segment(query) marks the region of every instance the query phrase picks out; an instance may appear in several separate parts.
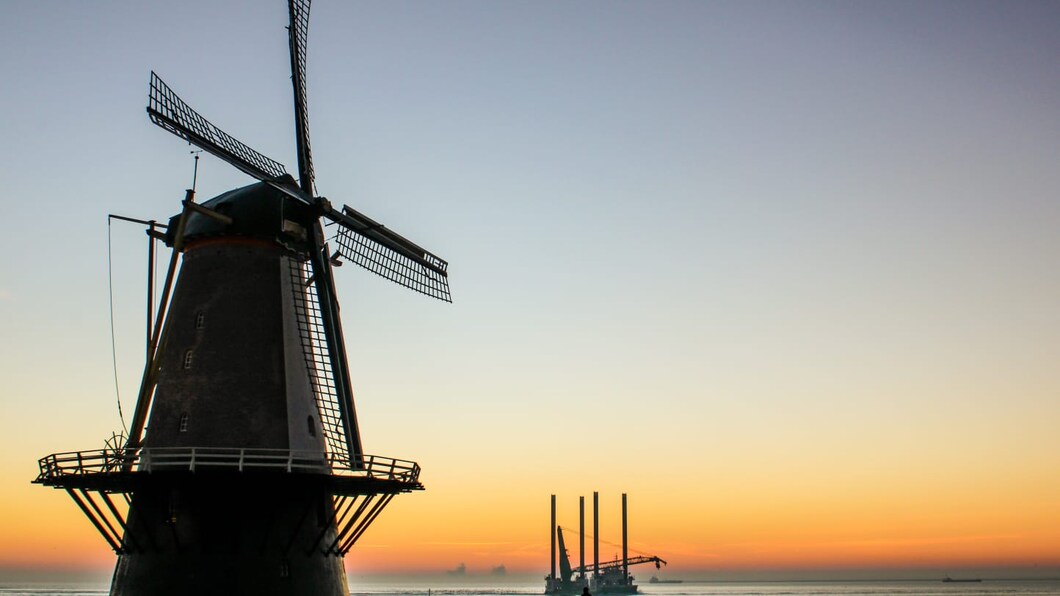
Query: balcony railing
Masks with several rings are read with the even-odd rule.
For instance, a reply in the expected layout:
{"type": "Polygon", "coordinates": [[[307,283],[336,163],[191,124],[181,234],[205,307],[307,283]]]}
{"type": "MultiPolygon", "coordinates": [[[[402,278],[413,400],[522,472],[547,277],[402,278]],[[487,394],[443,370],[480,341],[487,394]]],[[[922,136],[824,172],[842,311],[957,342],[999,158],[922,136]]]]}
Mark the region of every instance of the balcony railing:
{"type": "Polygon", "coordinates": [[[115,474],[131,472],[194,472],[198,470],[229,470],[239,472],[268,470],[287,473],[307,473],[417,483],[420,470],[419,464],[411,461],[372,455],[364,455],[354,461],[317,452],[273,449],[251,449],[206,447],[152,448],[148,447],[135,450],[109,449],[51,454],[39,460],[40,472],[36,482],[48,483],[61,477],[115,474]]]}

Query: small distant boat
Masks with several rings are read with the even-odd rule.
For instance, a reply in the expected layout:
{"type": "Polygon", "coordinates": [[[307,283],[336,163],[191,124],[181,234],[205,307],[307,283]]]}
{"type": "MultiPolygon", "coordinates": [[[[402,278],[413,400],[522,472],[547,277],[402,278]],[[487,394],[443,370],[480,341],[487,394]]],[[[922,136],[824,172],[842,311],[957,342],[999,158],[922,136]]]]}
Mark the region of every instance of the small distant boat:
{"type": "Polygon", "coordinates": [[[683,580],[677,579],[661,579],[654,575],[649,579],[649,583],[654,584],[678,584],[683,583],[683,580]]]}
{"type": "Polygon", "coordinates": [[[977,583],[982,582],[982,579],[976,578],[954,578],[947,576],[941,581],[944,583],[977,583]]]}

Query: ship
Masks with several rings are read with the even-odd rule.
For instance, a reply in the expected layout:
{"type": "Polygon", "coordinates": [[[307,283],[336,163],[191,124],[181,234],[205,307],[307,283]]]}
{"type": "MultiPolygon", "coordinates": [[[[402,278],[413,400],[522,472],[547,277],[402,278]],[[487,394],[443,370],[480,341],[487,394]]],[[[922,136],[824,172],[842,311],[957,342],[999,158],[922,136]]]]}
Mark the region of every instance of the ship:
{"type": "Polygon", "coordinates": [[[580,595],[586,587],[595,596],[627,595],[639,593],[634,576],[629,573],[629,567],[642,564],[654,564],[657,570],[668,563],[656,555],[628,556],[627,532],[626,495],[622,494],[622,557],[603,562],[599,562],[598,517],[598,494],[594,492],[593,513],[593,563],[585,563],[584,497],[580,497],[579,564],[576,568],[571,563],[564,539],[563,529],[556,524],[556,497],[552,494],[552,525],[551,574],[545,577],[545,594],[563,596],[580,595]],[[557,574],[557,561],[559,569],[557,574]]]}
{"type": "Polygon", "coordinates": [[[658,576],[654,575],[649,579],[649,583],[654,584],[678,584],[683,583],[683,580],[675,579],[660,579],[658,576]]]}
{"type": "Polygon", "coordinates": [[[944,583],[978,583],[983,581],[978,578],[954,578],[947,576],[941,581],[944,583]]]}

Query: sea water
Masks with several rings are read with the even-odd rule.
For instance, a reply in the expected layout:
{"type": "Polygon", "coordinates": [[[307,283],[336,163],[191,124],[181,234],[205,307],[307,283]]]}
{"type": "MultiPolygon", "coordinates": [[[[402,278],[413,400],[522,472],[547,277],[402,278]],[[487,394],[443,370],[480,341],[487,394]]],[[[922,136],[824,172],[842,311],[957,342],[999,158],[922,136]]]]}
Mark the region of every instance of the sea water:
{"type": "MultiPolygon", "coordinates": [[[[904,581],[843,581],[689,582],[678,584],[643,584],[640,591],[645,596],[801,596],[822,595],[865,596],[888,595],[947,596],[962,595],[1047,595],[1060,596],[1060,580],[985,580],[979,583],[944,583],[938,580],[904,581]]],[[[353,581],[350,587],[351,596],[534,596],[542,594],[543,590],[541,586],[526,584],[477,582],[470,586],[463,586],[449,581],[433,587],[425,586],[423,581],[411,583],[397,581],[362,584],[353,581]]],[[[20,584],[0,585],[0,596],[102,596],[108,593],[106,585],[77,585],[71,584],[26,583],[20,584]]]]}

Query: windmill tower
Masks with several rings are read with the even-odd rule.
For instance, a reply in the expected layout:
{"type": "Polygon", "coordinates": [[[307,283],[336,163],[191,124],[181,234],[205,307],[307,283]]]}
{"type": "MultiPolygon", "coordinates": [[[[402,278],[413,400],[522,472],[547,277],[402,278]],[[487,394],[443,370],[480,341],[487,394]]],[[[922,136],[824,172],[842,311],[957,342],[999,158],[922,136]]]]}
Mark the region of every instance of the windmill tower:
{"type": "Polygon", "coordinates": [[[128,440],[101,450],[54,454],[41,459],[38,483],[65,490],[118,555],[111,590],[112,595],[214,593],[348,595],[343,557],[396,494],[422,489],[417,463],[365,454],[359,433],[332,270],[342,257],[386,278],[434,298],[450,301],[446,262],[346,205],[340,210],[316,194],[308,125],[305,77],[309,0],[289,0],[289,39],[295,111],[298,181],[284,167],[220,130],[188,106],[156,74],[151,73],[148,113],[151,121],[259,180],[199,204],[189,189],[181,211],[156,235],[172,248],[128,440]],[[325,236],[323,223],[335,224],[334,250],[325,236]]]}

